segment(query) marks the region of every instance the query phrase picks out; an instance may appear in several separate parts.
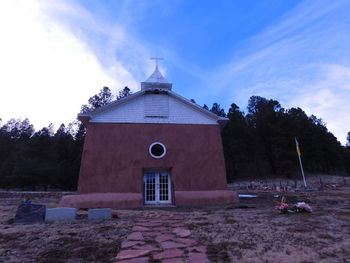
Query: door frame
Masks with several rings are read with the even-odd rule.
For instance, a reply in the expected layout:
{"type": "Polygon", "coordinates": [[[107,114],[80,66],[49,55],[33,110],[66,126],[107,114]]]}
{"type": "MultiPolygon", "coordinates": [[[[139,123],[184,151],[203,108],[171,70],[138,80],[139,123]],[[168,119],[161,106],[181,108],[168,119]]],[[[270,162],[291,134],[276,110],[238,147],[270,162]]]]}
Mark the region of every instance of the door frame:
{"type": "Polygon", "coordinates": [[[143,201],[145,205],[157,205],[172,204],[172,183],[170,169],[162,168],[152,168],[150,169],[143,169],[143,201]],[[153,201],[146,201],[146,186],[147,188],[146,181],[146,175],[148,174],[154,174],[155,176],[155,200],[153,201]],[[162,174],[165,173],[168,175],[168,200],[160,200],[160,191],[159,182],[160,174],[162,174]]]}

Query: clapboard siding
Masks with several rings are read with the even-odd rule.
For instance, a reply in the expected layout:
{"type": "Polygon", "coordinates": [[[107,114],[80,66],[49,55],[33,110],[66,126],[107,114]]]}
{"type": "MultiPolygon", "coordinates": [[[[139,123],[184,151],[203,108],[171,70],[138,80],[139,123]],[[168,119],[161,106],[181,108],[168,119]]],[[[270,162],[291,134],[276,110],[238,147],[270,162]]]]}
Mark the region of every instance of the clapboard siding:
{"type": "Polygon", "coordinates": [[[144,97],[144,113],[145,117],[169,117],[169,97],[168,95],[160,94],[149,94],[145,96],[144,97]]]}
{"type": "Polygon", "coordinates": [[[217,124],[216,120],[188,105],[178,99],[168,95],[152,94],[145,94],[125,103],[121,104],[117,107],[97,114],[93,116],[90,122],[105,123],[163,123],[186,124],[217,124]],[[152,106],[150,103],[152,103],[157,106],[152,106]]]}

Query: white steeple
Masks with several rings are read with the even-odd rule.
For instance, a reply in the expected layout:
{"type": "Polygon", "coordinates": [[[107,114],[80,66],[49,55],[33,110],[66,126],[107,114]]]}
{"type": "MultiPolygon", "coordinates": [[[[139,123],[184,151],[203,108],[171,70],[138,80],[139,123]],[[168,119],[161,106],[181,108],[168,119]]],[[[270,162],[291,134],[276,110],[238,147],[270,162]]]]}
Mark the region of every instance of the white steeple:
{"type": "Polygon", "coordinates": [[[172,88],[172,83],[169,83],[161,73],[158,68],[158,65],[157,60],[161,59],[159,58],[151,58],[155,60],[156,60],[156,66],[154,71],[150,76],[148,79],[143,82],[141,82],[141,90],[150,89],[160,89],[171,90],[172,88]]]}

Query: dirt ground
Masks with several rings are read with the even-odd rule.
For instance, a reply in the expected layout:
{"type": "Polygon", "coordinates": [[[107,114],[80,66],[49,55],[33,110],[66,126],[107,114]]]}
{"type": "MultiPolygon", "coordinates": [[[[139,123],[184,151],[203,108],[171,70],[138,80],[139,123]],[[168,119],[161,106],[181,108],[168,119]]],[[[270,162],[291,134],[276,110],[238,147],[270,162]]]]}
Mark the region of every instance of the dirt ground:
{"type": "MultiPolygon", "coordinates": [[[[14,224],[12,219],[16,212],[17,206],[21,199],[20,197],[10,198],[6,198],[2,197],[0,201],[0,262],[12,263],[13,262],[60,263],[67,262],[71,263],[88,262],[112,262],[120,248],[121,242],[131,230],[133,225],[136,211],[122,211],[119,219],[90,221],[86,219],[87,215],[87,211],[79,211],[78,215],[81,219],[69,222],[50,222],[20,225],[14,224]]],[[[31,203],[43,204],[49,207],[56,207],[60,198],[34,198],[31,203]]]]}
{"type": "MultiPolygon", "coordinates": [[[[207,246],[207,254],[211,262],[301,262],[350,262],[350,188],[342,187],[321,192],[287,193],[287,202],[292,203],[304,201],[310,204],[314,209],[313,213],[297,214],[281,214],[272,208],[281,197],[274,197],[277,193],[253,191],[249,193],[258,194],[258,198],[242,198],[240,203],[227,206],[199,208],[176,208],[177,212],[184,212],[185,222],[192,232],[193,238],[207,246]]],[[[143,210],[121,210],[119,219],[100,221],[87,221],[86,216],[86,211],[79,211],[80,219],[73,222],[62,222],[20,225],[13,224],[13,219],[18,204],[22,196],[0,195],[0,262],[40,262],[112,262],[120,249],[121,243],[130,232],[136,218],[143,210]]],[[[44,195],[33,199],[33,203],[45,204],[49,207],[56,207],[59,196],[48,197],[44,195]]]]}
{"type": "Polygon", "coordinates": [[[317,262],[350,262],[350,188],[339,188],[323,192],[287,193],[287,203],[291,204],[303,201],[309,203],[314,209],[313,213],[293,214],[281,214],[276,210],[272,209],[276,202],[281,200],[281,197],[273,197],[277,193],[249,192],[253,194],[258,194],[259,198],[245,198],[239,203],[226,208],[199,210],[188,213],[187,220],[195,238],[207,246],[209,260],[213,262],[286,262],[296,263],[317,262]]]}

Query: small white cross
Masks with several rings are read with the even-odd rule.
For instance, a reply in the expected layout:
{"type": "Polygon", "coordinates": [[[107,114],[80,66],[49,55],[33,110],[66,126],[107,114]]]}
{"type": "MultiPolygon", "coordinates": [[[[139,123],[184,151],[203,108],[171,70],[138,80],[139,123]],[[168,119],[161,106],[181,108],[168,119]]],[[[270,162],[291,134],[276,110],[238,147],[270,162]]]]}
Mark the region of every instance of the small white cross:
{"type": "Polygon", "coordinates": [[[163,58],[157,57],[152,57],[149,59],[154,60],[155,60],[156,66],[158,69],[158,60],[165,60],[163,58]]]}

